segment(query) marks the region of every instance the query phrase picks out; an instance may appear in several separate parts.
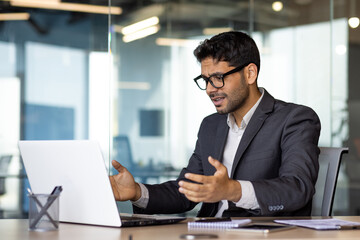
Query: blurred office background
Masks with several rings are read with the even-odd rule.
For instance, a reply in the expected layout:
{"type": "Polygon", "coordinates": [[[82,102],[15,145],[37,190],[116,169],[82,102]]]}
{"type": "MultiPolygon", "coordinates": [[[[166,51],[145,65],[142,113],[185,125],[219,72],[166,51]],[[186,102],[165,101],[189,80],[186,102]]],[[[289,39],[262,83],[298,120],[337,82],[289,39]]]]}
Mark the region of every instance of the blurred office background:
{"type": "MultiPolygon", "coordinates": [[[[360,96],[359,68],[360,54],[360,1],[350,0],[104,0],[0,0],[0,218],[19,218],[27,215],[27,201],[26,190],[28,184],[17,147],[18,140],[91,139],[99,141],[103,152],[105,162],[108,167],[111,159],[118,159],[133,173],[138,181],[153,183],[175,178],[181,167],[185,166],[194,148],[198,129],[202,119],[215,111],[205,92],[198,89],[192,79],[200,73],[200,66],[194,59],[192,51],[203,40],[223,31],[240,30],[249,33],[256,41],[261,52],[262,64],[258,82],[259,86],[264,87],[276,98],[310,106],[318,113],[323,124],[319,146],[346,146],[351,149],[344,159],[339,177],[333,215],[360,215],[360,96]],[[139,29],[125,28],[136,22],[139,29]]],[[[109,174],[115,172],[109,167],[109,174]]]]}

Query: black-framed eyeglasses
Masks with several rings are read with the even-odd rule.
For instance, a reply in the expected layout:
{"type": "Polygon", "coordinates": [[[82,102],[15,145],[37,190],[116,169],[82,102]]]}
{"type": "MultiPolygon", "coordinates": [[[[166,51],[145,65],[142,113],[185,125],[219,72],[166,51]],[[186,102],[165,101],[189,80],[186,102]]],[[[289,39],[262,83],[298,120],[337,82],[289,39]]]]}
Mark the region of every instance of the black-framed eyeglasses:
{"type": "Polygon", "coordinates": [[[193,79],[197,85],[201,90],[206,90],[208,84],[210,81],[210,83],[213,87],[218,89],[223,87],[225,85],[224,80],[224,78],[228,75],[241,71],[245,66],[249,65],[249,63],[246,63],[231,70],[223,74],[213,74],[208,77],[201,75],[200,75],[193,79]]]}

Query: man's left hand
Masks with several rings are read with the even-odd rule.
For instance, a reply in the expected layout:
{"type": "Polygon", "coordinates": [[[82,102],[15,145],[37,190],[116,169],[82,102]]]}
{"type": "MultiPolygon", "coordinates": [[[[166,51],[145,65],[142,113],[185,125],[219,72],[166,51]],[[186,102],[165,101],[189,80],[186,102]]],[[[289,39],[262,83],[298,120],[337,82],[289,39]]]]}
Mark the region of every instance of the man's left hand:
{"type": "Polygon", "coordinates": [[[217,202],[221,200],[227,200],[235,202],[239,201],[241,197],[241,186],[239,182],[228,177],[228,173],[226,167],[221,163],[217,160],[209,156],[208,160],[210,164],[216,168],[216,173],[212,176],[207,176],[189,173],[186,173],[185,176],[188,180],[194,181],[195,183],[184,181],[179,181],[179,191],[185,195],[188,199],[194,202],[217,202]]]}

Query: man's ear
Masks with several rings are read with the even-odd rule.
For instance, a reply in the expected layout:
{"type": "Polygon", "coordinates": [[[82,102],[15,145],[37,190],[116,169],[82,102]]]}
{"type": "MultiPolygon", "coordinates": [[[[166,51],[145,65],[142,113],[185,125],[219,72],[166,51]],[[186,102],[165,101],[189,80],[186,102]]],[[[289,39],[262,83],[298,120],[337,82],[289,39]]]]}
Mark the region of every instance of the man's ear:
{"type": "Polygon", "coordinates": [[[255,83],[256,83],[257,78],[258,74],[257,66],[253,63],[250,63],[247,67],[247,73],[246,71],[247,76],[247,80],[249,85],[251,85],[255,83]]]}

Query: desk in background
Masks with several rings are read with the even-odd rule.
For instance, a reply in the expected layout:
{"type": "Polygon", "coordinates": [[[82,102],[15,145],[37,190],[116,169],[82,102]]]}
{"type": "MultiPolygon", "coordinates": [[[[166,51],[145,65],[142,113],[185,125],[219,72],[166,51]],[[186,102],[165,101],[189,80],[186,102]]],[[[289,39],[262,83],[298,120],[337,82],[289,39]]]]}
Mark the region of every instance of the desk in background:
{"type": "MultiPolygon", "coordinates": [[[[73,240],[103,240],[129,240],[129,236],[132,235],[132,240],[180,240],[179,236],[185,233],[204,232],[217,234],[221,240],[234,239],[323,239],[339,239],[356,240],[360,239],[360,230],[351,230],[319,231],[297,227],[294,229],[271,233],[266,235],[255,233],[238,233],[228,232],[221,230],[188,230],[186,222],[169,225],[150,226],[142,227],[116,228],[74,224],[60,223],[59,231],[47,232],[34,232],[28,231],[28,221],[23,219],[2,219],[0,222],[0,233],[1,239],[8,240],[26,240],[30,239],[43,240],[73,240]]],[[[340,219],[360,222],[360,216],[352,217],[335,217],[340,219]]],[[[272,221],[275,218],[252,218],[254,222],[272,221]]]]}

